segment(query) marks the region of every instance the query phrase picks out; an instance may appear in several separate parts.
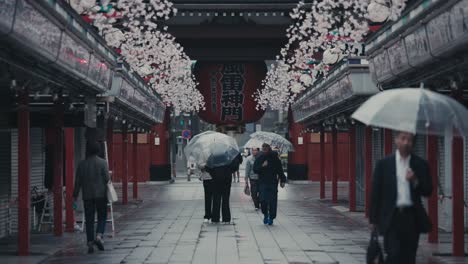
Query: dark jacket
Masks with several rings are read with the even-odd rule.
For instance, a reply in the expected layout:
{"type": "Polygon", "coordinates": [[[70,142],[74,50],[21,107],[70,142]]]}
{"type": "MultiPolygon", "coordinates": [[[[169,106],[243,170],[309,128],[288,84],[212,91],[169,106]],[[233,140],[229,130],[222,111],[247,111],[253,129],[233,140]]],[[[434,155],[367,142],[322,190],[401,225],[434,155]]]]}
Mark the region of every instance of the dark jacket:
{"type": "Polygon", "coordinates": [[[277,185],[279,180],[282,182],[286,182],[286,178],[284,174],[281,161],[278,156],[278,152],[271,151],[267,154],[263,153],[259,154],[254,163],[253,171],[259,175],[259,184],[273,184],[277,185]],[[264,168],[263,165],[264,161],[268,161],[268,165],[264,168]]]}
{"type": "MultiPolygon", "coordinates": [[[[377,224],[380,234],[385,234],[389,227],[396,207],[397,195],[397,183],[396,160],[395,153],[377,162],[374,172],[372,184],[369,219],[371,224],[377,224]]],[[[431,195],[432,189],[432,183],[428,163],[424,160],[412,153],[409,166],[414,172],[418,180],[418,185],[410,184],[411,197],[414,207],[418,210],[424,210],[421,200],[421,196],[427,196],[431,195]]],[[[416,219],[416,226],[422,226],[424,222],[428,222],[427,215],[424,211],[419,211],[418,215],[422,216],[416,219]]]]}
{"type": "Polygon", "coordinates": [[[107,197],[107,184],[110,180],[108,166],[107,161],[97,156],[92,156],[80,162],[76,171],[74,191],[73,195],[75,198],[78,197],[80,190],[82,190],[82,199],[87,200],[97,198],[103,198],[107,197]]]}
{"type": "Polygon", "coordinates": [[[221,166],[213,168],[205,167],[205,169],[215,181],[224,177],[227,177],[230,182],[233,173],[239,170],[240,162],[241,164],[243,160],[241,155],[239,154],[229,165],[221,166]]]}

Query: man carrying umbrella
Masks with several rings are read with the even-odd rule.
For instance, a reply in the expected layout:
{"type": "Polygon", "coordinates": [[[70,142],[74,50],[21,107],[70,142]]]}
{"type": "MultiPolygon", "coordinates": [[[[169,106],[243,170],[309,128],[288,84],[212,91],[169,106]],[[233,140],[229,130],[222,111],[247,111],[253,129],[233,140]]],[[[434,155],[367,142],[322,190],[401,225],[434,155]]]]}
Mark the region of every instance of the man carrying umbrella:
{"type": "Polygon", "coordinates": [[[260,206],[259,197],[258,174],[254,173],[253,169],[254,163],[259,154],[259,148],[252,148],[252,153],[246,160],[245,176],[245,180],[246,186],[249,186],[249,181],[250,183],[251,196],[255,207],[255,210],[259,210],[260,206]]]}
{"type": "Polygon", "coordinates": [[[404,264],[411,264],[416,262],[416,255],[420,233],[425,233],[430,231],[430,225],[429,220],[421,201],[421,196],[430,196],[432,189],[432,185],[431,178],[429,174],[429,167],[426,161],[412,153],[414,138],[413,134],[406,132],[398,132],[395,141],[397,149],[395,154],[389,156],[379,161],[376,165],[374,172],[371,194],[370,215],[369,219],[371,228],[374,232],[377,230],[384,235],[384,248],[387,255],[385,263],[404,264]]]}
{"type": "Polygon", "coordinates": [[[264,224],[272,225],[277,213],[277,201],[278,183],[280,182],[281,187],[284,188],[286,180],[282,167],[281,161],[278,156],[278,153],[272,151],[270,145],[266,144],[262,144],[262,154],[254,161],[254,172],[260,176],[258,181],[259,185],[261,209],[264,216],[264,224]]]}

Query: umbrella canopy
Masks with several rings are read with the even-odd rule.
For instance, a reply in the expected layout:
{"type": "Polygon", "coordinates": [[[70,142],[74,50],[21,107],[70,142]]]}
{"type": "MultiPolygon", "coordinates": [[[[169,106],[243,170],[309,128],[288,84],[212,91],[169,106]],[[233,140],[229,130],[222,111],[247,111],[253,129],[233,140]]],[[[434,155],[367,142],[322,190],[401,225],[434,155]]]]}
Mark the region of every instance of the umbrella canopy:
{"type": "Polygon", "coordinates": [[[230,164],[239,153],[239,148],[235,139],[224,134],[212,131],[208,131],[197,135],[188,143],[184,150],[186,157],[194,160],[197,165],[205,165],[212,168],[230,164]]]}
{"type": "Polygon", "coordinates": [[[444,135],[447,129],[455,128],[463,135],[468,135],[468,122],[467,124],[468,111],[465,107],[450,97],[421,88],[402,88],[384,91],[370,98],[358,109],[353,114],[351,117],[367,125],[414,133],[419,134],[444,135]]]}
{"type": "Polygon", "coordinates": [[[283,137],[275,133],[269,132],[260,131],[254,133],[250,135],[251,139],[245,144],[245,147],[256,147],[261,148],[262,143],[266,143],[273,147],[277,147],[278,148],[280,152],[294,151],[294,148],[292,143],[283,137]]]}

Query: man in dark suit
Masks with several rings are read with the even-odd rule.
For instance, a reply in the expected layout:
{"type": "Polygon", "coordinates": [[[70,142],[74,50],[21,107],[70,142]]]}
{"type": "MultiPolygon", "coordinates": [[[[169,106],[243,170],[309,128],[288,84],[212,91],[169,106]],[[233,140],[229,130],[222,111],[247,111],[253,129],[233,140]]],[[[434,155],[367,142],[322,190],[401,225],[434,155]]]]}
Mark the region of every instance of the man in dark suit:
{"type": "Polygon", "coordinates": [[[421,158],[412,153],[414,138],[413,134],[405,132],[398,132],[395,141],[397,149],[395,154],[389,156],[379,161],[376,166],[374,172],[372,186],[369,221],[372,230],[377,229],[380,234],[384,235],[384,248],[387,256],[385,263],[408,264],[416,262],[416,255],[420,233],[428,232],[430,228],[429,220],[421,201],[421,196],[429,196],[432,191],[432,183],[427,162],[421,158]]]}

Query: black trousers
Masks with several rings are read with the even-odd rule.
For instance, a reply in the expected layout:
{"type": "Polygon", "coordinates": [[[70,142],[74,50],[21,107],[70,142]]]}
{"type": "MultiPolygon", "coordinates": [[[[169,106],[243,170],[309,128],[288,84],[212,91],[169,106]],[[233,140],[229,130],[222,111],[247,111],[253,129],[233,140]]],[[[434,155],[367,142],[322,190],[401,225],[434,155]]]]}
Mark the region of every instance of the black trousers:
{"type": "Polygon", "coordinates": [[[256,180],[250,179],[250,185],[251,195],[255,208],[260,208],[260,200],[259,202],[260,196],[259,189],[258,180],[256,180]]]}
{"type": "Polygon", "coordinates": [[[226,174],[228,175],[223,175],[217,176],[213,178],[213,197],[212,218],[212,222],[220,222],[220,208],[222,212],[222,222],[230,222],[231,220],[230,208],[229,204],[231,184],[231,174],[226,174]]]}
{"type": "Polygon", "coordinates": [[[259,183],[260,199],[261,209],[263,214],[271,219],[275,219],[277,215],[277,192],[278,194],[277,184],[269,184],[261,183],[260,185],[259,183]]]}
{"type": "Polygon", "coordinates": [[[391,224],[384,236],[384,246],[387,257],[385,261],[386,264],[416,264],[416,256],[419,239],[419,233],[416,227],[416,211],[413,207],[402,210],[396,209],[393,216],[391,224]]]}
{"type": "Polygon", "coordinates": [[[94,199],[84,200],[85,219],[86,225],[86,229],[87,241],[90,242],[94,241],[96,236],[95,234],[104,234],[105,230],[105,226],[107,217],[107,198],[96,198],[94,199]],[[96,229],[96,233],[94,232],[95,214],[97,211],[97,220],[98,220],[96,229]]]}
{"type": "Polygon", "coordinates": [[[205,208],[205,214],[204,219],[210,219],[212,218],[212,214],[213,196],[213,180],[204,180],[203,183],[204,190],[205,208]]]}

